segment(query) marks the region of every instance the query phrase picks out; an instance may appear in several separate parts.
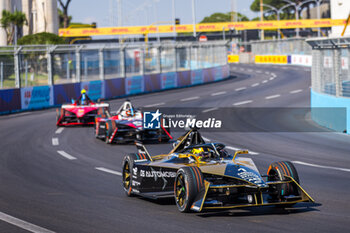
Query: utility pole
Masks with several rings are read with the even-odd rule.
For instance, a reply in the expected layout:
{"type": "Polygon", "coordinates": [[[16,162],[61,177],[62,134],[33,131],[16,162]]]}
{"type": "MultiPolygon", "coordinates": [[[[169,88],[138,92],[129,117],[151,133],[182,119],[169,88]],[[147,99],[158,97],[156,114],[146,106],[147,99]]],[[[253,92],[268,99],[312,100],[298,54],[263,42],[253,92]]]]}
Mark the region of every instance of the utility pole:
{"type": "MultiPolygon", "coordinates": [[[[263,19],[263,0],[260,0],[260,20],[262,23],[263,19]]],[[[261,40],[264,40],[264,31],[262,28],[261,33],[261,40]]]]}
{"type": "Polygon", "coordinates": [[[118,16],[118,27],[122,27],[122,2],[121,0],[117,0],[118,13],[117,18],[118,16]]]}
{"type": "Polygon", "coordinates": [[[195,0],[192,0],[192,11],[193,27],[193,37],[196,37],[196,16],[195,11],[196,13],[195,6],[195,0]]]}

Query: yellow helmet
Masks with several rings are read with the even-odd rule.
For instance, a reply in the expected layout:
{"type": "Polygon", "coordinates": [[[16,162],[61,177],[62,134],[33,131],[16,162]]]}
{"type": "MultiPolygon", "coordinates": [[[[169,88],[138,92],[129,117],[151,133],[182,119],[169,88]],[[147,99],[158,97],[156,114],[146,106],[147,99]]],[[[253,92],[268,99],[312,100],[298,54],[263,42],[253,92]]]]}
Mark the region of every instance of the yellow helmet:
{"type": "Polygon", "coordinates": [[[81,90],[81,94],[83,94],[87,92],[85,91],[87,90],[83,89],[81,90]]]}
{"type": "Polygon", "coordinates": [[[200,148],[196,148],[192,149],[192,152],[190,153],[194,154],[198,154],[204,152],[203,148],[201,146],[200,148]]]}

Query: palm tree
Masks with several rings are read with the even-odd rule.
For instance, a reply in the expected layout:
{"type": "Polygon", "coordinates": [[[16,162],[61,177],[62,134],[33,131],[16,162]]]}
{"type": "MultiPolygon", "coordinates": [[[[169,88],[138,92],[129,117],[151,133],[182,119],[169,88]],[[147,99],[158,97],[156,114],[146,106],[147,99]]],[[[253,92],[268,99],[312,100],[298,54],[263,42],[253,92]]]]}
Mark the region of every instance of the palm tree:
{"type": "MultiPolygon", "coordinates": [[[[8,44],[12,43],[14,38],[16,38],[21,35],[21,32],[23,25],[27,24],[27,20],[25,15],[24,13],[19,11],[15,11],[14,13],[8,12],[10,11],[3,10],[2,13],[2,17],[0,20],[1,26],[5,29],[7,36],[7,42],[8,44]]],[[[17,42],[16,40],[15,43],[17,42]]]]}

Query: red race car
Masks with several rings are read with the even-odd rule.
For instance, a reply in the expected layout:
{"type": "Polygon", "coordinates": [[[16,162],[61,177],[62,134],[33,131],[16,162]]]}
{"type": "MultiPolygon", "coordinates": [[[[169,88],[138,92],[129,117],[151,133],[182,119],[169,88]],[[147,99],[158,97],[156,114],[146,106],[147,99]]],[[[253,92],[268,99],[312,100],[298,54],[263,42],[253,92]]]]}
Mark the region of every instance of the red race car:
{"type": "Polygon", "coordinates": [[[109,110],[109,103],[94,103],[86,94],[86,92],[83,88],[82,93],[78,100],[75,101],[71,104],[62,104],[61,109],[57,109],[57,117],[56,126],[79,125],[93,125],[95,122],[95,116],[99,114],[105,114],[105,112],[109,110]]]}
{"type": "Polygon", "coordinates": [[[108,144],[112,143],[121,142],[133,142],[136,140],[140,140],[144,141],[149,140],[157,140],[160,142],[168,142],[172,137],[170,134],[170,128],[161,126],[159,129],[145,129],[143,126],[143,115],[141,111],[135,109],[129,101],[125,101],[118,111],[114,113],[107,111],[103,114],[97,115],[95,119],[95,137],[104,140],[108,144]]]}

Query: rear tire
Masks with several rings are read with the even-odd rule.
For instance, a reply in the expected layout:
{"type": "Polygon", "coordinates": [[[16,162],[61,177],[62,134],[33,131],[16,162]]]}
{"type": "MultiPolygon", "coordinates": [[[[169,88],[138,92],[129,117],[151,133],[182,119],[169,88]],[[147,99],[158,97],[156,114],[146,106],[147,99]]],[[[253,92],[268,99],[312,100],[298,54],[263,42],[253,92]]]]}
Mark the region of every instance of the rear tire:
{"type": "MultiPolygon", "coordinates": [[[[285,175],[291,177],[299,184],[299,177],[296,169],[292,163],[288,161],[282,161],[278,162],[275,162],[270,165],[268,171],[267,176],[268,174],[268,181],[284,181],[289,180],[289,179],[285,177],[285,175]]],[[[284,198],[286,196],[293,195],[298,196],[300,195],[299,190],[296,184],[292,183],[287,183],[289,184],[282,184],[271,187],[271,190],[270,190],[272,198],[277,199],[279,200],[284,198]]]]}
{"type": "Polygon", "coordinates": [[[131,153],[127,155],[124,158],[122,165],[123,169],[122,178],[122,185],[126,195],[130,197],[133,196],[132,189],[132,173],[133,169],[134,161],[137,160],[137,156],[135,153],[131,153]]]}
{"type": "Polygon", "coordinates": [[[198,167],[183,167],[178,170],[177,173],[174,184],[174,195],[176,204],[180,212],[190,212],[190,209],[193,203],[195,198],[200,191],[204,188],[204,182],[203,175],[201,171],[198,167]]]}

